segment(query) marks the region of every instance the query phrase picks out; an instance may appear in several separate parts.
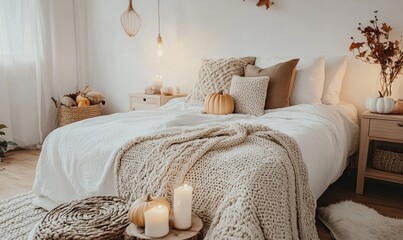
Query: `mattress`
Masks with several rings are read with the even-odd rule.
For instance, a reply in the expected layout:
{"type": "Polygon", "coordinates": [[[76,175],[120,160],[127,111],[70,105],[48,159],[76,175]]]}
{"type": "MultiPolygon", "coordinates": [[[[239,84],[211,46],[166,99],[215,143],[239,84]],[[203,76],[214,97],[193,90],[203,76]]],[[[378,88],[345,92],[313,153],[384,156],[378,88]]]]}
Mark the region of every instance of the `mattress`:
{"type": "Polygon", "coordinates": [[[212,124],[251,123],[262,124],[285,133],[292,137],[297,141],[308,170],[310,187],[317,199],[330,184],[339,178],[347,165],[347,157],[357,149],[358,137],[357,112],[352,104],[328,105],[319,104],[315,105],[303,104],[279,109],[269,110],[261,117],[239,114],[223,115],[210,115],[202,114],[202,107],[198,105],[191,105],[183,99],[174,99],[159,109],[155,109],[113,114],[80,121],[55,130],[46,138],[39,159],[33,188],[33,192],[37,195],[33,203],[37,206],[49,210],[62,203],[91,196],[116,195],[114,175],[114,161],[117,153],[124,145],[135,137],[187,128],[197,128],[212,124]]]}

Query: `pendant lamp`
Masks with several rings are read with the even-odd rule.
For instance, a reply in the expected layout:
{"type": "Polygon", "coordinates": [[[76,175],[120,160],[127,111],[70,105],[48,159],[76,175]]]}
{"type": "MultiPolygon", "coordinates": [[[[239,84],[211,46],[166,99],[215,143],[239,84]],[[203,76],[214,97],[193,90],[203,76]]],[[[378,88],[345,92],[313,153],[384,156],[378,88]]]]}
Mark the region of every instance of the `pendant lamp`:
{"type": "Polygon", "coordinates": [[[121,16],[120,20],[123,28],[129,37],[135,37],[138,32],[141,26],[142,22],[141,18],[140,17],[134,9],[133,7],[132,0],[129,0],[129,4],[128,8],[121,16]]]}
{"type": "Polygon", "coordinates": [[[163,52],[162,45],[163,44],[162,39],[160,32],[160,0],[158,0],[158,28],[157,45],[157,54],[159,57],[163,56],[163,52]]]}

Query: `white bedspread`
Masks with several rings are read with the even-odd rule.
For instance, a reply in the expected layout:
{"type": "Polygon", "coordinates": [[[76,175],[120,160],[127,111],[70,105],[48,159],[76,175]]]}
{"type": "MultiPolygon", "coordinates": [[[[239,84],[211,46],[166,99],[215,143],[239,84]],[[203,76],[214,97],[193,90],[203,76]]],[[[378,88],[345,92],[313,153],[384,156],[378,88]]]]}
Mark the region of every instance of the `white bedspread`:
{"type": "Polygon", "coordinates": [[[222,116],[201,114],[201,106],[194,106],[176,98],[160,109],[121,113],[89,119],[54,130],[45,140],[38,163],[33,190],[38,197],[33,201],[35,205],[49,210],[61,203],[90,196],[105,195],[116,195],[114,175],[114,162],[117,152],[129,141],[137,136],[146,135],[162,131],[169,131],[180,128],[198,127],[219,122],[228,123],[235,122],[260,123],[281,131],[295,138],[300,147],[309,172],[309,184],[317,199],[325,191],[327,187],[341,175],[347,164],[346,159],[357,147],[358,127],[356,123],[356,109],[350,104],[333,106],[323,105],[298,105],[286,108],[266,111],[265,115],[258,117],[248,115],[234,114],[222,116]]]}

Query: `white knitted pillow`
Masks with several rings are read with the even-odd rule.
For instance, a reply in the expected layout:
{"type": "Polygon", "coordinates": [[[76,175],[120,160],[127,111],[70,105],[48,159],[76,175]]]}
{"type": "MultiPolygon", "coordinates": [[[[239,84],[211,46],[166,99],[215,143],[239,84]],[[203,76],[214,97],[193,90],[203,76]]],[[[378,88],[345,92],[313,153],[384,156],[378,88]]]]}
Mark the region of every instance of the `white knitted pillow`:
{"type": "Polygon", "coordinates": [[[213,93],[217,93],[222,90],[223,92],[228,93],[230,88],[232,76],[236,75],[243,76],[245,66],[250,64],[254,64],[256,57],[245,57],[243,58],[213,59],[202,60],[202,65],[199,71],[199,77],[197,81],[189,93],[187,99],[191,103],[203,103],[207,95],[213,93]]]}
{"type": "Polygon", "coordinates": [[[244,77],[234,76],[231,81],[230,94],[233,98],[235,106],[235,113],[248,114],[259,116],[264,115],[264,108],[266,101],[267,90],[269,81],[269,77],[265,76],[259,77],[244,77]]]}

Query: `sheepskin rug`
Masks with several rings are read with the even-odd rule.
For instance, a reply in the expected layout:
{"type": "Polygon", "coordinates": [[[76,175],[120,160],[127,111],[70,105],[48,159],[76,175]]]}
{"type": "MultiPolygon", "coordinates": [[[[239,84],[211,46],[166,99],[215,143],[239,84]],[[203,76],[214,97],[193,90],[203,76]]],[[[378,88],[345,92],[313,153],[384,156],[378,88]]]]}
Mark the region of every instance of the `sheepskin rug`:
{"type": "Polygon", "coordinates": [[[327,207],[322,207],[318,209],[318,217],[327,227],[331,232],[331,233],[336,240],[354,240],[358,239],[375,240],[403,240],[403,219],[396,219],[383,216],[373,209],[351,201],[344,201],[339,203],[330,205],[327,207]]]}

